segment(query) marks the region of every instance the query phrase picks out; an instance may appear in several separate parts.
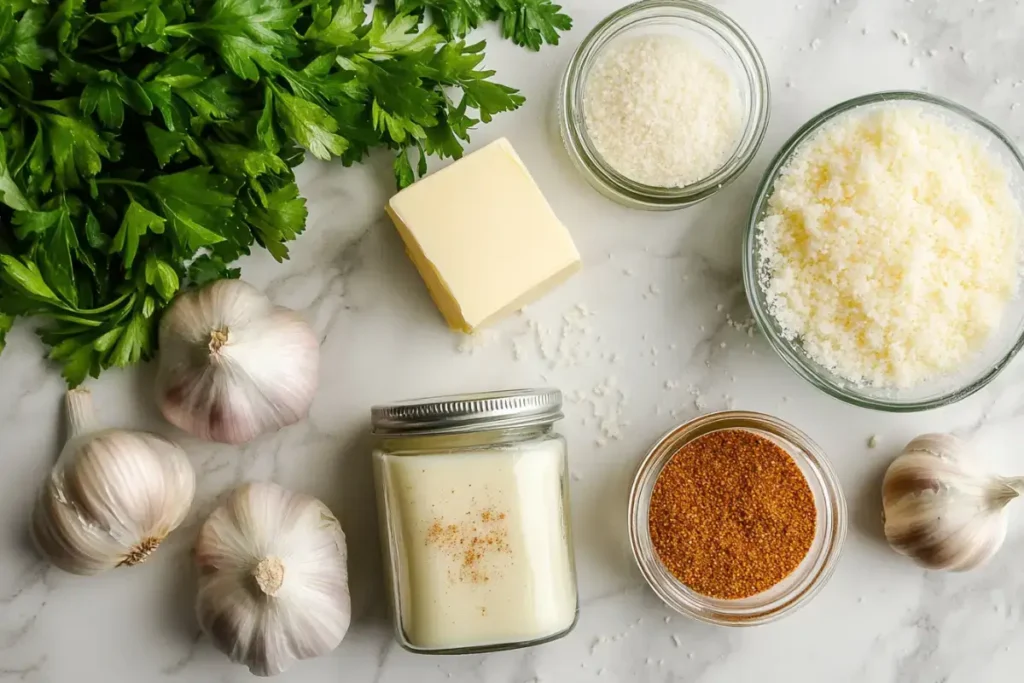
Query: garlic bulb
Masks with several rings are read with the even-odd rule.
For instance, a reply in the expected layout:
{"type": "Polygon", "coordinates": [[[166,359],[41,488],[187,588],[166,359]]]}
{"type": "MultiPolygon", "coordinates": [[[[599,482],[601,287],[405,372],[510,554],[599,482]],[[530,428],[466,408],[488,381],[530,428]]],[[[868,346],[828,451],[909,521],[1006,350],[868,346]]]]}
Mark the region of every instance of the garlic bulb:
{"type": "Polygon", "coordinates": [[[927,434],[914,439],[887,469],[883,484],[883,515],[886,538],[895,550],[912,558],[919,564],[930,569],[965,571],[981,565],[993,556],[1001,546],[1005,537],[1007,520],[1005,509],[1007,503],[1024,491],[1024,479],[1009,479],[979,471],[965,442],[954,436],[945,434],[927,434]]]}
{"type": "Polygon", "coordinates": [[[195,490],[194,472],[185,454],[178,446],[156,435],[143,432],[108,429],[97,430],[91,396],[87,390],[77,389],[68,392],[66,399],[69,429],[69,440],[37,500],[32,519],[32,535],[40,551],[57,567],[75,574],[93,574],[118,566],[132,566],[145,560],[168,534],[183,521],[190,507],[195,490]]]}
{"type": "Polygon", "coordinates": [[[158,396],[162,412],[169,421],[185,431],[205,439],[235,444],[247,442],[259,435],[295,423],[306,416],[318,384],[319,344],[311,328],[295,312],[274,305],[268,298],[249,284],[235,280],[222,280],[178,296],[162,318],[159,334],[158,396]]]}
{"type": "Polygon", "coordinates": [[[347,573],[345,536],[338,521],[325,505],[313,497],[290,492],[271,483],[250,483],[237,488],[203,524],[194,552],[200,575],[196,612],[202,628],[233,661],[245,664],[254,675],[268,676],[283,672],[293,661],[327,654],[339,645],[349,627],[351,612],[347,573]]]}

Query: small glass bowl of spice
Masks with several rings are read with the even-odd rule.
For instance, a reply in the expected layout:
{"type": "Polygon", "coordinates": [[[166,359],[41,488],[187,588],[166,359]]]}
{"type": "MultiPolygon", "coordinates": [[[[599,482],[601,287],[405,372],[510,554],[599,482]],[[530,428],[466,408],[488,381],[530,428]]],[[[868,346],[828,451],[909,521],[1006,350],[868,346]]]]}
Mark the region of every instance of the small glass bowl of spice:
{"type": "Polygon", "coordinates": [[[591,185],[607,197],[634,208],[667,210],[681,208],[703,200],[736,178],[748,165],[763,140],[769,117],[770,93],[766,68],[750,37],[733,20],[710,4],[693,0],[646,0],[628,6],[607,17],[585,38],[570,61],[560,87],[559,121],[563,141],[572,161],[591,185]]]}
{"type": "Polygon", "coordinates": [[[682,613],[706,622],[734,626],[748,626],[776,620],[810,600],[832,576],[848,526],[846,504],[836,476],[822,451],[807,436],[781,420],[759,413],[732,411],[704,415],[669,432],[652,449],[639,468],[631,491],[629,515],[631,545],[637,562],[647,582],[665,603],[682,613]]]}

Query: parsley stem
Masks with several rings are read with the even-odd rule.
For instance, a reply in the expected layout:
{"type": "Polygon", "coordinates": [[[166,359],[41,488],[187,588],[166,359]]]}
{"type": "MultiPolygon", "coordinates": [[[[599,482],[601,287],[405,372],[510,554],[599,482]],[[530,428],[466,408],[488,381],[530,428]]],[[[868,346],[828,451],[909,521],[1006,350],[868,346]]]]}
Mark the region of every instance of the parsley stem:
{"type": "Polygon", "coordinates": [[[187,36],[191,35],[191,29],[202,27],[201,23],[192,22],[194,23],[188,23],[166,26],[163,31],[166,35],[183,36],[187,36]]]}
{"type": "Polygon", "coordinates": [[[98,55],[115,51],[119,49],[116,44],[112,44],[103,46],[88,50],[81,50],[82,54],[87,55],[98,55]]]}
{"type": "Polygon", "coordinates": [[[116,185],[130,187],[134,187],[149,190],[149,187],[144,183],[136,181],[112,178],[106,178],[102,179],[96,179],[94,182],[98,185],[116,185]]]}
{"type": "Polygon", "coordinates": [[[149,191],[151,190],[146,184],[135,181],[110,178],[105,179],[98,179],[94,181],[97,185],[107,185],[120,187],[126,194],[130,202],[135,202],[135,196],[130,188],[137,188],[149,191]]]}
{"type": "Polygon", "coordinates": [[[6,90],[25,103],[34,104],[33,100],[25,96],[17,90],[6,83],[7,82],[0,81],[0,85],[6,90]]]}

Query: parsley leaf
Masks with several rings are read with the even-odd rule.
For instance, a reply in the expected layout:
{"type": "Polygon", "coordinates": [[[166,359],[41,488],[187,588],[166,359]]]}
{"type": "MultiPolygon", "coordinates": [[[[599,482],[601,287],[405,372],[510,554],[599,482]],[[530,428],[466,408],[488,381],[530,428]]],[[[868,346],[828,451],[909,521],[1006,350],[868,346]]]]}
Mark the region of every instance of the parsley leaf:
{"type": "Polygon", "coordinates": [[[54,113],[43,114],[42,123],[49,139],[50,151],[56,177],[56,184],[63,189],[75,188],[80,186],[82,179],[95,176],[101,171],[103,158],[112,159],[113,155],[108,140],[84,120],[54,113]]]}
{"type": "Polygon", "coordinates": [[[0,351],[2,351],[6,345],[6,336],[12,327],[16,317],[0,313],[0,351]]]}
{"type": "Polygon", "coordinates": [[[156,198],[164,217],[170,222],[181,253],[194,253],[198,248],[221,242],[226,238],[218,231],[233,219],[232,212],[236,199],[230,191],[230,184],[226,178],[213,175],[208,167],[196,167],[174,174],[158,176],[149,181],[148,186],[156,198]]]}
{"type": "Polygon", "coordinates": [[[518,45],[537,51],[545,43],[555,45],[559,44],[559,32],[572,29],[572,19],[561,11],[562,7],[548,0],[493,0],[490,18],[500,21],[502,36],[511,40],[518,45]]]}
{"type": "Polygon", "coordinates": [[[391,0],[385,4],[394,14],[429,13],[447,38],[464,38],[469,31],[488,21],[499,21],[503,38],[509,38],[518,45],[534,50],[539,50],[543,44],[558,45],[560,32],[572,29],[572,19],[562,12],[562,7],[549,0],[391,0]]]}
{"type": "Polygon", "coordinates": [[[165,222],[164,218],[154,213],[133,198],[124,214],[120,228],[112,241],[111,248],[116,252],[122,253],[125,267],[130,268],[134,261],[142,237],[148,233],[163,234],[165,222]]]}
{"type": "Polygon", "coordinates": [[[301,145],[305,147],[316,157],[323,160],[329,160],[332,155],[341,155],[348,146],[347,140],[336,134],[339,125],[331,115],[316,103],[293,96],[281,90],[276,90],[274,100],[280,123],[285,133],[291,136],[301,145]]]}
{"type": "Polygon", "coordinates": [[[188,275],[190,283],[196,286],[201,286],[219,279],[237,279],[240,275],[240,268],[231,268],[218,256],[210,254],[204,254],[198,258],[189,266],[188,275]]]}

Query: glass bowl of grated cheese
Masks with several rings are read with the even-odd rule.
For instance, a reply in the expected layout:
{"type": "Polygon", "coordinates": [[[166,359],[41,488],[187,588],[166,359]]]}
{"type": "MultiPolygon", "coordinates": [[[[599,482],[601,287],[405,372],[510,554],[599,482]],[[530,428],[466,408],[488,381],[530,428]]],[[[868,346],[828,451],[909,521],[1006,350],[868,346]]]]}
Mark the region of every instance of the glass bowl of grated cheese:
{"type": "Polygon", "coordinates": [[[752,160],[763,139],[769,119],[770,94],[767,70],[752,40],[736,22],[712,5],[696,0],[642,0],[609,15],[587,35],[571,59],[562,80],[558,111],[561,136],[571,161],[590,184],[605,196],[632,208],[664,210],[683,208],[707,198],[739,176],[752,160]]]}
{"type": "Polygon", "coordinates": [[[1024,347],[1024,299],[1020,289],[1024,249],[1024,158],[999,127],[961,105],[926,93],[898,90],[861,96],[828,109],[800,128],[773,159],[756,194],[744,240],[743,273],[747,296],[757,322],[773,348],[792,369],[822,391],[856,406],[892,412],[922,411],[961,401],[990,383],[1024,347]]]}

